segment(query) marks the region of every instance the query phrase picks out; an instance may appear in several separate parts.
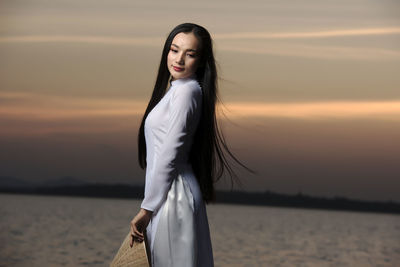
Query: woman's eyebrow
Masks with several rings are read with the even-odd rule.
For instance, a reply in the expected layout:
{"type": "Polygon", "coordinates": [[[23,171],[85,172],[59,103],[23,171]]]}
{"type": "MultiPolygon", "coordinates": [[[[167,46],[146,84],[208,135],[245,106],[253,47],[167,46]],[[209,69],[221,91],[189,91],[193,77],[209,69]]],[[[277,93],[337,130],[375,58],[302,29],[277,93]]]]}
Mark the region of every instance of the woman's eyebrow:
{"type": "MultiPolygon", "coordinates": [[[[194,49],[189,49],[186,51],[194,52],[198,52],[194,49]]],[[[171,44],[171,45],[176,47],[177,48],[181,48],[179,46],[175,44],[171,44]]]]}

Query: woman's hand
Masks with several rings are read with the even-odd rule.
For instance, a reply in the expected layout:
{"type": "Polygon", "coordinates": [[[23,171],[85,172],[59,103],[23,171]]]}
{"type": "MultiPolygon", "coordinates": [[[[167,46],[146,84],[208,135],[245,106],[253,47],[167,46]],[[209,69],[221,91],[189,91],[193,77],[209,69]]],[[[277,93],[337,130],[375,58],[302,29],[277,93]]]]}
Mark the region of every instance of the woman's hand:
{"type": "Polygon", "coordinates": [[[152,216],[152,212],[144,209],[141,209],[131,222],[131,240],[130,245],[132,248],[134,239],[140,242],[144,241],[144,231],[149,223],[150,220],[152,216]]]}

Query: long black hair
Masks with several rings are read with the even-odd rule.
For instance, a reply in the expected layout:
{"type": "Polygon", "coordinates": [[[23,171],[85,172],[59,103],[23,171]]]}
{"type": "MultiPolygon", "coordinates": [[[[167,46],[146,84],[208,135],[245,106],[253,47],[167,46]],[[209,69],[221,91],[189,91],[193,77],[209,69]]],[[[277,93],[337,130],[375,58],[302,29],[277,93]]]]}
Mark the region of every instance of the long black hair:
{"type": "Polygon", "coordinates": [[[168,36],[165,42],[162,54],[157,77],[151,98],[142,119],[138,135],[138,158],[139,164],[142,169],[146,168],[146,146],[144,132],[144,123],[149,113],[165,94],[170,76],[167,64],[167,57],[174,37],[179,33],[193,33],[199,41],[200,51],[200,56],[198,66],[196,73],[196,78],[202,89],[203,95],[201,116],[198,127],[194,136],[194,141],[190,153],[189,159],[196,177],[199,183],[203,198],[207,202],[215,200],[214,182],[218,181],[222,176],[226,168],[230,175],[231,183],[235,180],[240,182],[237,176],[229,164],[224,151],[243,167],[253,173],[253,171],[248,168],[239,161],[229,150],[224,137],[218,126],[215,109],[219,97],[217,83],[217,73],[211,37],[208,31],[203,27],[199,25],[191,23],[184,23],[175,27],[168,36]]]}

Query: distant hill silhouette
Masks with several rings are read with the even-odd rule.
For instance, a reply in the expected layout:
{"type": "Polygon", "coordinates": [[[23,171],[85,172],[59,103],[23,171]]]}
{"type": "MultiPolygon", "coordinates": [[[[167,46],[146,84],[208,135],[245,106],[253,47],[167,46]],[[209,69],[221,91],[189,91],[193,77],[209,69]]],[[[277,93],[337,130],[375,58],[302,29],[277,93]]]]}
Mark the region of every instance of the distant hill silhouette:
{"type": "Polygon", "coordinates": [[[0,186],[1,188],[16,187],[31,187],[36,185],[35,183],[11,176],[0,176],[0,186]]]}
{"type": "Polygon", "coordinates": [[[49,179],[42,181],[36,181],[36,182],[23,179],[11,176],[0,176],[0,187],[4,188],[15,187],[46,187],[69,186],[74,186],[90,184],[90,183],[74,177],[70,176],[64,176],[57,178],[53,179],[49,179]]]}
{"type": "MultiPolygon", "coordinates": [[[[256,205],[286,207],[309,208],[318,209],[341,210],[390,213],[400,214],[400,203],[390,201],[384,202],[367,201],[355,200],[342,197],[329,198],[308,196],[300,193],[292,195],[276,193],[268,191],[263,193],[232,191],[217,191],[217,203],[221,203],[249,205],[256,205]]],[[[143,199],[144,187],[122,184],[107,184],[89,183],[70,177],[62,177],[50,183],[33,184],[13,177],[0,177],[0,193],[28,194],[51,195],[76,196],[85,197],[120,198],[130,198],[143,199]]]]}
{"type": "Polygon", "coordinates": [[[55,179],[50,179],[46,180],[41,183],[41,186],[53,187],[62,186],[77,186],[89,184],[89,183],[80,179],[70,176],[65,176],[55,179]]]}

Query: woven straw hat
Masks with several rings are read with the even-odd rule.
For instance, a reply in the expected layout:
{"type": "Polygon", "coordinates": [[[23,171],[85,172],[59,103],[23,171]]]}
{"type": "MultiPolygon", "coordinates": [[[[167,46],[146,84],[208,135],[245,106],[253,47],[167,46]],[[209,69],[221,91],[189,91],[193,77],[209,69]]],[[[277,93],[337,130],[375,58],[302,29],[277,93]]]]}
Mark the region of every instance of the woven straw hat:
{"type": "Polygon", "coordinates": [[[145,239],[144,242],[134,242],[132,247],[130,247],[131,233],[129,232],[118,251],[110,265],[110,267],[150,267],[148,255],[149,255],[146,249],[147,243],[146,234],[144,234],[145,239]]]}

